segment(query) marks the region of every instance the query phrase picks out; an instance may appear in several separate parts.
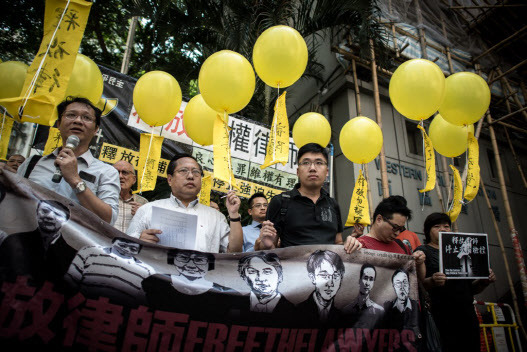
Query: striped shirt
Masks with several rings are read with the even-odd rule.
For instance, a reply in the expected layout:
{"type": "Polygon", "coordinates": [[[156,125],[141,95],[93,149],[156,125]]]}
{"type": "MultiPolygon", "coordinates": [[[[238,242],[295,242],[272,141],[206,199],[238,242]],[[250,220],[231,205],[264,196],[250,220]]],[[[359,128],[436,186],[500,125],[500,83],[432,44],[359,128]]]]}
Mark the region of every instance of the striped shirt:
{"type": "Polygon", "coordinates": [[[120,196],[119,201],[119,211],[118,215],[117,220],[114,225],[114,227],[124,233],[127,229],[133,217],[132,212],[131,214],[132,209],[132,205],[130,203],[133,201],[141,204],[142,205],[148,203],[148,200],[141,196],[136,194],[124,201],[120,196]]]}

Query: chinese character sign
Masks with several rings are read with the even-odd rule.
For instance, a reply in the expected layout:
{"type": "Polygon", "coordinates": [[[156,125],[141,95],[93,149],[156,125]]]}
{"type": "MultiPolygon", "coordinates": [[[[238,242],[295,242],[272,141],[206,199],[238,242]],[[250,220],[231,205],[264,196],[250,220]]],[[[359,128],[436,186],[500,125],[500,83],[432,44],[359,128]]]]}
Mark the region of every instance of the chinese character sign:
{"type": "Polygon", "coordinates": [[[214,159],[214,178],[227,183],[230,189],[234,188],[239,189],[232,170],[232,164],[229,141],[229,136],[228,127],[224,120],[218,115],[217,116],[214,123],[213,139],[214,149],[213,147],[214,159]]]}
{"type": "Polygon", "coordinates": [[[471,132],[469,132],[468,143],[468,163],[466,183],[466,187],[464,193],[464,199],[468,202],[474,199],[478,192],[480,183],[479,151],[479,146],[477,140],[471,132]]]}
{"type": "Polygon", "coordinates": [[[426,133],[425,129],[420,125],[416,126],[422,131],[425,147],[425,161],[427,177],[425,188],[418,192],[424,193],[434,189],[436,180],[435,158],[435,154],[431,140],[426,133]]]}
{"type": "Polygon", "coordinates": [[[52,127],[50,127],[47,141],[44,148],[43,155],[47,155],[52,153],[55,149],[62,146],[62,138],[59,129],[52,127]]]}
{"type": "Polygon", "coordinates": [[[452,222],[452,223],[456,221],[461,211],[463,203],[462,199],[463,195],[463,188],[460,175],[458,170],[454,166],[450,165],[453,172],[454,184],[454,189],[452,203],[449,210],[447,214],[448,214],[452,222]]]}
{"type": "Polygon", "coordinates": [[[347,220],[345,226],[353,226],[356,224],[369,225],[371,224],[369,210],[369,206],[367,198],[367,194],[368,186],[366,179],[363,175],[362,170],[359,170],[359,176],[356,181],[354,190],[352,195],[350,207],[347,220]]]}
{"type": "Polygon", "coordinates": [[[161,153],[161,149],[164,137],[162,137],[151,134],[141,134],[140,141],[140,146],[138,170],[137,180],[138,184],[138,188],[136,193],[155,189],[158,173],[158,169],[161,153]]]}
{"type": "Polygon", "coordinates": [[[488,241],[487,234],[441,232],[439,234],[440,258],[440,272],[444,273],[449,279],[487,279],[489,275],[489,270],[490,266],[489,262],[488,241]]]}
{"type": "Polygon", "coordinates": [[[2,160],[6,160],[9,142],[14,121],[12,118],[9,118],[4,114],[2,119],[0,119],[0,159],[2,160]]]}
{"type": "Polygon", "coordinates": [[[286,91],[277,100],[275,106],[275,110],[272,124],[269,136],[269,142],[267,146],[267,151],[264,163],[261,167],[263,169],[277,163],[282,163],[284,166],[288,161],[289,144],[288,146],[289,138],[289,124],[287,116],[287,112],[285,102],[286,91]]]}

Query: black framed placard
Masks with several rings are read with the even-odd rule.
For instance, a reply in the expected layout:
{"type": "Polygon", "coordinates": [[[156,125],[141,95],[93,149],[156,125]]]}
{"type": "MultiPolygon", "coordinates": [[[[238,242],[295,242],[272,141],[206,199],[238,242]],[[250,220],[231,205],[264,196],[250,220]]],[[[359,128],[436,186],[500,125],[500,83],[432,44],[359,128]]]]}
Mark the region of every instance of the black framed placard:
{"type": "Polygon", "coordinates": [[[487,279],[489,275],[489,262],[488,239],[488,234],[472,233],[439,232],[439,238],[440,254],[439,256],[440,272],[444,273],[449,279],[487,279]]]}

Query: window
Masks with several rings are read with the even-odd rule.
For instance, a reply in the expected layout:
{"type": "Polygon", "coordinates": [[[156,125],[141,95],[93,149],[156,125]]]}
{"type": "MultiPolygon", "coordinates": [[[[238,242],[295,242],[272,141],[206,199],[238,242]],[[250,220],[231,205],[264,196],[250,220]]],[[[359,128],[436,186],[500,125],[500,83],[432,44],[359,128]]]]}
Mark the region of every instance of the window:
{"type": "Polygon", "coordinates": [[[417,128],[417,124],[411,122],[405,119],[405,124],[407,137],[408,141],[409,153],[416,155],[423,156],[423,143],[422,132],[417,128]]]}

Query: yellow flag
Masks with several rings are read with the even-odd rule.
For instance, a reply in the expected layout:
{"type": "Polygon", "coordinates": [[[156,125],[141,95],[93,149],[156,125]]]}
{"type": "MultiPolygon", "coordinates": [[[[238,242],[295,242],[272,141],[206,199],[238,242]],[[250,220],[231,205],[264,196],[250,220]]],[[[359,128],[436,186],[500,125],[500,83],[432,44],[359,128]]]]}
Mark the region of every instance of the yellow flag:
{"type": "Polygon", "coordinates": [[[214,178],[228,184],[230,189],[235,188],[239,190],[240,189],[237,184],[232,169],[231,155],[230,151],[229,134],[227,123],[218,114],[215,120],[213,130],[213,146],[214,168],[214,178]]]}
{"type": "Polygon", "coordinates": [[[466,183],[466,187],[464,193],[464,198],[468,203],[474,199],[478,192],[480,184],[480,178],[479,155],[479,146],[477,140],[471,132],[469,132],[468,143],[468,163],[466,183]]]}
{"type": "Polygon", "coordinates": [[[425,188],[418,191],[422,193],[430,191],[434,189],[436,181],[435,157],[435,153],[434,151],[432,142],[426,133],[425,129],[420,125],[416,125],[422,132],[425,145],[425,162],[426,168],[427,180],[425,188]]]}
{"type": "Polygon", "coordinates": [[[210,206],[210,195],[212,187],[212,175],[207,175],[202,178],[200,194],[199,195],[199,203],[209,206],[210,206]]]}
{"type": "Polygon", "coordinates": [[[138,184],[137,190],[133,193],[138,193],[155,189],[157,178],[162,145],[164,138],[160,136],[146,133],[140,135],[140,145],[137,180],[138,184]]]}
{"type": "Polygon", "coordinates": [[[3,119],[0,119],[0,159],[2,160],[6,160],[9,142],[14,121],[12,118],[8,118],[8,117],[4,115],[3,119]]]}
{"type": "Polygon", "coordinates": [[[43,155],[47,155],[53,152],[57,147],[61,147],[62,145],[62,138],[59,129],[50,126],[48,138],[45,145],[43,153],[43,155]]]}
{"type": "Polygon", "coordinates": [[[84,0],[72,0],[66,9],[67,0],[46,0],[43,36],[40,48],[28,70],[20,97],[4,99],[0,100],[0,104],[7,108],[9,113],[16,118],[21,118],[21,122],[30,122],[52,126],[57,118],[56,105],[63,100],[76,57],[86,25],[92,3],[84,0]],[[21,115],[19,115],[19,109],[23,106],[25,97],[29,92],[28,99],[21,115]],[[39,68],[41,73],[34,79],[39,68]]]}
{"type": "Polygon", "coordinates": [[[347,220],[345,226],[353,226],[357,223],[361,224],[366,226],[371,224],[369,212],[369,205],[367,199],[367,194],[368,186],[367,182],[362,173],[362,170],[359,170],[359,176],[356,182],[354,190],[352,195],[350,207],[347,220]]]}
{"type": "Polygon", "coordinates": [[[447,214],[450,218],[452,223],[455,222],[462,209],[462,195],[463,191],[461,178],[458,170],[450,164],[450,166],[453,172],[454,180],[454,192],[451,209],[449,210],[447,214]]]}
{"type": "Polygon", "coordinates": [[[289,150],[289,124],[287,114],[285,99],[286,91],[277,100],[275,106],[275,110],[272,124],[269,136],[269,140],[267,146],[266,156],[264,162],[260,167],[262,169],[277,163],[281,163],[284,165],[288,162],[289,150]]]}

